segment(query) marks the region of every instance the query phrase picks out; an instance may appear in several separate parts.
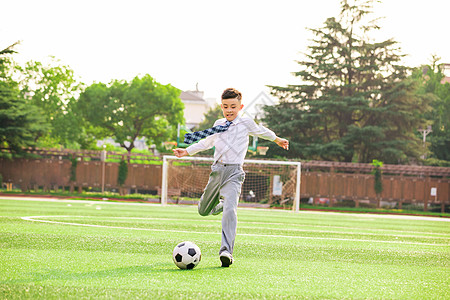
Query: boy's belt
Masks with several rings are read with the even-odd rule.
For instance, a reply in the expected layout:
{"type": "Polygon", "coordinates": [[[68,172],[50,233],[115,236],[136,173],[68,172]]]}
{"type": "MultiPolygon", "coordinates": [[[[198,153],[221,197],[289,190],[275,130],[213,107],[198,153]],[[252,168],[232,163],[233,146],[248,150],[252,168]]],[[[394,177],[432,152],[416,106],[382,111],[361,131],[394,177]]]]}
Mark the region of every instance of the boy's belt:
{"type": "Polygon", "coordinates": [[[230,166],[242,166],[239,164],[234,164],[224,163],[216,161],[214,164],[214,165],[217,164],[225,167],[230,166]]]}

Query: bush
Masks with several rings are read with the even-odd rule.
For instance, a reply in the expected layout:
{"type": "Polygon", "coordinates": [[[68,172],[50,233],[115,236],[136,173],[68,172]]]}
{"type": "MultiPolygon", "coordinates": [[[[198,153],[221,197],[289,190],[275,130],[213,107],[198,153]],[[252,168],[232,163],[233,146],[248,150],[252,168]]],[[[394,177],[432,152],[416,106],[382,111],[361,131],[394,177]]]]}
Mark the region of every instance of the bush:
{"type": "Polygon", "coordinates": [[[355,207],[355,202],[353,200],[349,200],[345,199],[346,200],[338,201],[332,205],[335,207],[355,207]]]}
{"type": "Polygon", "coordinates": [[[127,163],[125,160],[121,160],[119,165],[118,176],[118,182],[119,186],[123,186],[127,178],[128,172],[128,168],[127,163]]]}
{"type": "Polygon", "coordinates": [[[368,203],[360,203],[359,206],[361,208],[375,208],[373,209],[377,208],[377,205],[376,204],[368,203]]]}
{"type": "Polygon", "coordinates": [[[72,157],[71,159],[71,163],[70,180],[71,182],[75,182],[76,180],[76,174],[77,164],[78,162],[76,157],[72,157]]]}

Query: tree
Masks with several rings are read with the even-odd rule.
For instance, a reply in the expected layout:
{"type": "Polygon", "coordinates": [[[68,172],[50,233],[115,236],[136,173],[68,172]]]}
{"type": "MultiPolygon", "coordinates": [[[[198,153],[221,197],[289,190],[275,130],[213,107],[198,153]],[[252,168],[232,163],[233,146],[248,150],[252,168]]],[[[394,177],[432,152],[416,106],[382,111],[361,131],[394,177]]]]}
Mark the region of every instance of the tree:
{"type": "Polygon", "coordinates": [[[169,84],[163,85],[157,82],[148,74],[141,78],[135,77],[131,82],[115,80],[108,85],[101,83],[95,83],[88,87],[80,96],[77,109],[88,122],[99,129],[97,138],[101,138],[111,136],[124,148],[129,152],[134,148],[134,141],[137,137],[144,136],[151,142],[158,144],[174,136],[176,132],[177,123],[184,123],[183,114],[184,105],[179,97],[181,91],[169,84]]]}
{"type": "Polygon", "coordinates": [[[15,154],[21,153],[24,147],[34,147],[37,139],[47,131],[48,127],[43,117],[43,113],[39,109],[32,105],[27,104],[24,98],[21,97],[17,82],[12,79],[12,62],[10,55],[17,53],[12,49],[17,43],[8,47],[0,52],[0,147],[7,149],[15,154]]]}
{"type": "MultiPolygon", "coordinates": [[[[430,94],[434,96],[433,100],[430,104],[432,108],[431,111],[424,113],[424,117],[428,120],[428,124],[432,126],[432,132],[427,138],[427,143],[431,152],[429,156],[432,161],[437,160],[450,162],[450,132],[449,128],[450,122],[450,83],[442,83],[442,80],[445,76],[442,71],[442,64],[439,64],[440,57],[433,56],[430,65],[425,65],[420,68],[417,68],[412,77],[420,81],[421,85],[420,92],[428,95],[430,94]]],[[[448,166],[448,162],[443,164],[448,166]]]]}
{"type": "Polygon", "coordinates": [[[41,138],[41,143],[59,144],[65,147],[85,148],[93,142],[92,134],[89,134],[88,130],[78,116],[76,111],[74,111],[76,99],[79,95],[84,85],[78,82],[72,69],[68,66],[62,65],[60,61],[51,56],[51,62],[48,64],[32,61],[26,63],[25,66],[15,66],[19,76],[19,85],[22,97],[28,100],[28,103],[40,108],[44,113],[46,120],[51,126],[50,130],[47,136],[41,138]]]}
{"type": "MultiPolygon", "coordinates": [[[[269,86],[272,94],[280,99],[280,105],[266,107],[267,114],[264,119],[268,126],[279,134],[290,139],[291,148],[287,155],[309,159],[370,162],[375,158],[388,163],[406,162],[409,158],[417,158],[420,154],[420,141],[414,132],[424,122],[419,113],[428,107],[429,98],[417,94],[418,81],[407,79],[409,69],[399,64],[402,56],[393,39],[377,42],[368,38],[371,31],[380,29],[375,20],[367,20],[373,1],[356,1],[352,4],[347,0],[342,0],[339,18],[328,18],[322,28],[310,29],[314,36],[305,60],[298,62],[301,67],[300,71],[293,73],[300,80],[299,84],[285,87],[269,86]]],[[[271,149],[268,154],[283,154],[277,149],[271,149]]]]}

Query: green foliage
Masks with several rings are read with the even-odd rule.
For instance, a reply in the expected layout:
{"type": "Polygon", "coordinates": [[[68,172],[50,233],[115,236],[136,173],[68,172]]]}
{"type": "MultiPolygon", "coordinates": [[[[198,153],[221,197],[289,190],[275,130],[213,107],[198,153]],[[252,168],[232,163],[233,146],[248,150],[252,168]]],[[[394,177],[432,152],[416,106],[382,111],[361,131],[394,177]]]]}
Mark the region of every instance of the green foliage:
{"type": "Polygon", "coordinates": [[[78,161],[76,157],[73,157],[69,160],[71,160],[70,179],[71,182],[75,182],[76,180],[76,173],[78,161]]]}
{"type": "Polygon", "coordinates": [[[374,189],[377,195],[381,194],[383,190],[382,181],[382,174],[381,167],[383,166],[383,162],[374,159],[372,163],[372,164],[374,167],[373,171],[372,172],[374,175],[374,189]]]}
{"type": "Polygon", "coordinates": [[[444,167],[450,167],[450,161],[448,160],[441,160],[434,158],[428,158],[423,161],[425,165],[431,166],[444,167]]]}
{"type": "Polygon", "coordinates": [[[27,62],[24,66],[16,66],[16,71],[20,78],[19,84],[20,94],[26,100],[28,104],[37,107],[42,111],[47,123],[50,124],[50,130],[43,144],[50,142],[53,144],[61,145],[66,148],[88,148],[93,141],[93,136],[89,132],[89,128],[78,115],[76,111],[76,99],[83,88],[83,84],[79,83],[72,69],[68,66],[62,65],[60,61],[52,57],[50,63],[46,64],[34,61],[27,62]]]}
{"type": "Polygon", "coordinates": [[[299,79],[299,84],[285,87],[270,86],[272,94],[280,99],[280,105],[266,107],[265,121],[271,129],[290,140],[290,152],[284,152],[280,149],[270,149],[268,155],[287,155],[292,158],[366,162],[379,158],[388,163],[406,162],[411,158],[417,158],[420,154],[420,141],[414,131],[423,123],[422,112],[428,109],[429,97],[417,94],[418,82],[407,78],[409,69],[399,64],[402,56],[393,39],[379,42],[372,41],[369,37],[369,32],[380,29],[373,20],[367,19],[374,1],[356,1],[354,6],[343,0],[341,13],[338,18],[328,18],[321,29],[310,29],[314,36],[305,60],[298,62],[301,69],[293,74],[299,79]]]}
{"type": "Polygon", "coordinates": [[[37,139],[48,131],[48,126],[45,121],[42,110],[34,106],[27,103],[21,94],[17,82],[13,80],[12,61],[10,55],[16,52],[13,50],[14,44],[0,52],[0,147],[10,149],[13,153],[17,154],[22,152],[22,148],[29,147],[35,147],[37,139]]]}
{"type": "Polygon", "coordinates": [[[183,111],[184,107],[179,97],[180,91],[169,84],[163,85],[157,82],[148,74],[141,78],[136,77],[130,82],[115,80],[108,85],[101,83],[95,83],[88,87],[80,96],[77,106],[82,115],[97,131],[97,139],[110,136],[129,152],[134,148],[134,140],[143,135],[152,143],[158,144],[175,136],[177,123],[183,123],[183,111]]]}
{"type": "Polygon", "coordinates": [[[127,178],[128,172],[128,166],[126,161],[125,160],[121,160],[119,164],[118,175],[118,182],[119,186],[123,186],[127,178]]]}
{"type": "Polygon", "coordinates": [[[435,159],[424,163],[432,162],[432,165],[435,165],[437,161],[445,161],[450,162],[450,128],[450,83],[442,83],[442,80],[445,76],[442,69],[443,65],[439,63],[440,58],[433,56],[431,65],[426,65],[416,69],[412,76],[415,79],[421,83],[420,92],[425,95],[431,95],[433,100],[430,105],[433,108],[423,114],[427,121],[426,125],[431,125],[432,131],[427,137],[427,145],[430,153],[426,156],[435,159]]]}

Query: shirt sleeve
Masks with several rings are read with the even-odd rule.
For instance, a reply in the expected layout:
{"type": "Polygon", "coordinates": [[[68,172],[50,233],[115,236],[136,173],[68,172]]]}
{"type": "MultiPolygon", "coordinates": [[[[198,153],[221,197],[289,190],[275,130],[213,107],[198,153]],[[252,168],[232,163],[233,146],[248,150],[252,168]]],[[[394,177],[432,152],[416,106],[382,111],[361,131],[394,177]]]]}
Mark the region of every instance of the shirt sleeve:
{"type": "MultiPolygon", "coordinates": [[[[214,145],[217,135],[218,134],[213,134],[201,140],[197,143],[193,144],[186,148],[186,152],[187,151],[189,155],[193,155],[199,152],[207,150],[212,148],[214,145]]],[[[213,126],[215,126],[218,124],[220,120],[217,120],[214,124],[213,126]]]]}
{"type": "Polygon", "coordinates": [[[212,134],[214,135],[211,135],[188,147],[186,149],[189,155],[193,155],[199,152],[210,149],[214,146],[214,144],[217,134],[212,134]]]}
{"type": "Polygon", "coordinates": [[[275,133],[269,129],[261,125],[256,124],[253,119],[247,118],[246,117],[245,124],[248,129],[250,135],[253,135],[270,141],[274,141],[277,137],[275,133]]]}

